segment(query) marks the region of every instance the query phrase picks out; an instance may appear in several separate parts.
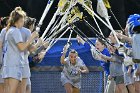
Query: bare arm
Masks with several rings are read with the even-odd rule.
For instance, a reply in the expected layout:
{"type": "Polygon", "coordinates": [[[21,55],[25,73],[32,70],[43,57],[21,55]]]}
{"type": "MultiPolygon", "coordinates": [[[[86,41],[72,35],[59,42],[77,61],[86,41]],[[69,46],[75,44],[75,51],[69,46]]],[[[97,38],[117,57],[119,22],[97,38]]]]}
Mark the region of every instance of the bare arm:
{"type": "Polygon", "coordinates": [[[67,52],[68,46],[67,48],[67,44],[66,44],[63,49],[63,53],[61,57],[61,64],[66,64],[65,57],[67,52]]]}
{"type": "Polygon", "coordinates": [[[87,67],[85,66],[83,67],[81,67],[81,72],[84,73],[89,73],[89,71],[87,67]]]}
{"type": "Polygon", "coordinates": [[[23,43],[24,42],[17,43],[17,46],[20,51],[25,51],[27,48],[28,50],[28,48],[36,37],[38,36],[38,33],[36,32],[34,32],[27,42],[23,43]]]}
{"type": "Polygon", "coordinates": [[[119,39],[125,40],[131,43],[132,43],[132,38],[129,37],[120,33],[118,33],[117,36],[119,39]]]}
{"type": "Polygon", "coordinates": [[[81,37],[77,35],[77,40],[78,42],[83,44],[84,46],[85,42],[81,37]]]}
{"type": "Polygon", "coordinates": [[[41,40],[39,40],[35,45],[31,45],[28,50],[30,50],[28,51],[32,54],[36,54],[42,51],[43,50],[47,49],[47,48],[49,45],[48,41],[41,42],[43,41],[41,40]]]}
{"type": "Polygon", "coordinates": [[[64,64],[62,65],[66,64],[65,58],[66,54],[64,52],[61,57],[61,64],[64,64]]]}
{"type": "Polygon", "coordinates": [[[114,62],[115,60],[111,57],[103,55],[101,55],[101,58],[107,62],[108,61],[114,62]]]}

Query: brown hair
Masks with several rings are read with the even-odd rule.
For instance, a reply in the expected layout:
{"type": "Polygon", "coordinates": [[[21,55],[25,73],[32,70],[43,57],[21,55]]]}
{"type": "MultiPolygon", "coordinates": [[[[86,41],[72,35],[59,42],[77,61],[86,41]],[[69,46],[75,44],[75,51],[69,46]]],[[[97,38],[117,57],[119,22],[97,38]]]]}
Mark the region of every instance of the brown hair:
{"type": "Polygon", "coordinates": [[[7,26],[7,24],[9,17],[2,17],[1,20],[1,24],[3,28],[6,26],[7,26]]]}
{"type": "Polygon", "coordinates": [[[24,27],[25,27],[29,29],[31,25],[35,25],[36,19],[34,18],[28,17],[27,16],[25,20],[24,27]]]}
{"type": "Polygon", "coordinates": [[[17,21],[21,18],[25,18],[26,17],[26,13],[23,11],[21,7],[16,7],[10,14],[10,15],[7,26],[6,31],[8,31],[8,29],[12,26],[14,26],[17,21]]]}
{"type": "Polygon", "coordinates": [[[106,42],[100,38],[98,38],[97,41],[98,41],[103,45],[106,47],[106,42]]]}

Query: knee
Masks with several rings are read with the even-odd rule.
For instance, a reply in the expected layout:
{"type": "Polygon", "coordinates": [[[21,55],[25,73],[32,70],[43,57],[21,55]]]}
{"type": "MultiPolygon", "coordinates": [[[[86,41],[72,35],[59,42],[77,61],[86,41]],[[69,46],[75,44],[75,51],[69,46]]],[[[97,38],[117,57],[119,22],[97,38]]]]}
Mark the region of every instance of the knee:
{"type": "Polygon", "coordinates": [[[66,91],[66,93],[72,93],[73,89],[71,84],[70,83],[66,83],[64,86],[66,91]]]}
{"type": "Polygon", "coordinates": [[[127,86],[129,93],[135,93],[135,88],[133,84],[131,85],[129,85],[127,86]]]}
{"type": "Polygon", "coordinates": [[[27,85],[26,89],[26,93],[31,93],[31,86],[29,85],[27,85]]]}
{"type": "Polygon", "coordinates": [[[80,93],[80,89],[76,88],[74,88],[72,93],[80,93]]]}
{"type": "Polygon", "coordinates": [[[73,93],[73,90],[71,89],[66,89],[66,93],[73,93]]]}
{"type": "Polygon", "coordinates": [[[66,89],[65,87],[66,93],[72,93],[73,91],[74,90],[70,87],[66,87],[66,89]]]}

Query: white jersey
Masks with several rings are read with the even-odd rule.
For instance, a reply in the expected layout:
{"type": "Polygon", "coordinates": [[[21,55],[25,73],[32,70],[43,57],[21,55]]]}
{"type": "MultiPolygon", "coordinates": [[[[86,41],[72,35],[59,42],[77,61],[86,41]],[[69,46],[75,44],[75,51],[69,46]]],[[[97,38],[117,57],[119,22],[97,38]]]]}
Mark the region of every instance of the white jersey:
{"type": "Polygon", "coordinates": [[[132,38],[132,47],[133,55],[134,59],[140,59],[140,34],[134,34],[132,38]]]}
{"type": "Polygon", "coordinates": [[[66,65],[65,63],[64,68],[62,72],[67,78],[74,82],[78,81],[76,82],[80,81],[81,75],[82,74],[78,74],[78,72],[80,68],[85,66],[85,65],[81,58],[77,57],[76,62],[76,64],[74,65],[71,64],[68,57],[66,58],[65,59],[66,65]]]}

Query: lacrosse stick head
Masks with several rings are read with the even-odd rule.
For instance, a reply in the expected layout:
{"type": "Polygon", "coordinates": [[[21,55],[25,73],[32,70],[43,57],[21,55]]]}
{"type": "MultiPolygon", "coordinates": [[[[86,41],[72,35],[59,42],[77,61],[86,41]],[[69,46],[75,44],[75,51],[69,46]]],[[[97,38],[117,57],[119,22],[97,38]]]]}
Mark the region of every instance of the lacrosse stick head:
{"type": "Polygon", "coordinates": [[[73,7],[73,8],[70,12],[70,13],[67,18],[68,23],[72,23],[78,21],[78,20],[83,18],[83,13],[81,12],[80,11],[78,7],[73,7]]]}
{"type": "Polygon", "coordinates": [[[70,5],[70,1],[68,0],[60,0],[58,4],[58,7],[60,8],[60,12],[62,16],[63,15],[69,7],[70,5]]]}

